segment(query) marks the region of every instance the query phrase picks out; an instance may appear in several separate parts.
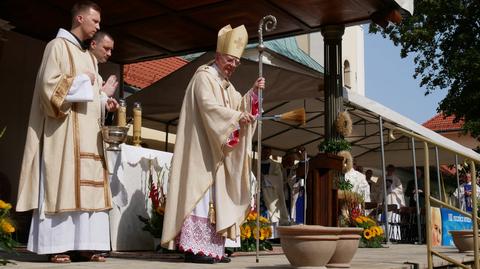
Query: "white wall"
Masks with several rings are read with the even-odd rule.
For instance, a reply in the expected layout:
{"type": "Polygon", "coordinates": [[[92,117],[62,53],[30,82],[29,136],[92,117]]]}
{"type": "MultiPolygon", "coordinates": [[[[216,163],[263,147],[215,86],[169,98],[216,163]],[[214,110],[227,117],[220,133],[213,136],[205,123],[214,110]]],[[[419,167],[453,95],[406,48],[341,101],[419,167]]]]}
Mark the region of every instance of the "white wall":
{"type": "MultiPolygon", "coordinates": [[[[365,82],[364,59],[364,49],[363,26],[354,26],[346,27],[342,42],[342,70],[343,68],[343,63],[348,60],[350,67],[350,73],[351,89],[356,93],[365,96],[365,82]]],[[[296,36],[298,46],[324,67],[324,46],[323,37],[320,32],[319,32],[306,35],[296,36]]],[[[343,76],[343,80],[345,84],[345,79],[343,76]]]]}

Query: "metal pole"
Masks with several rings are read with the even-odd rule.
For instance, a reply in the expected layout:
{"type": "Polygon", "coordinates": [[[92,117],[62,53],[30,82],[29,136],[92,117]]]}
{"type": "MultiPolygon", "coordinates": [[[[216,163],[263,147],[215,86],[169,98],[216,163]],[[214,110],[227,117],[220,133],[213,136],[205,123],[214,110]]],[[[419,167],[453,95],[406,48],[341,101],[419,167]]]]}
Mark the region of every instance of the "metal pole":
{"type": "MultiPolygon", "coordinates": [[[[458,160],[458,154],[455,154],[455,167],[456,175],[457,185],[457,189],[459,188],[460,184],[459,176],[459,172],[458,165],[459,167],[458,160]]],[[[461,200],[460,195],[457,195],[457,204],[460,208],[461,202],[461,200]]]]}
{"type": "Polygon", "coordinates": [[[439,196],[439,200],[443,201],[442,196],[442,191],[440,179],[440,170],[439,157],[438,146],[435,146],[436,165],[437,180],[439,196]]]}
{"type": "Polygon", "coordinates": [[[307,225],[306,224],[307,206],[307,188],[306,190],[307,184],[307,177],[309,168],[308,166],[308,162],[307,157],[308,159],[307,153],[305,148],[304,155],[304,182],[303,187],[304,193],[303,191],[304,199],[304,207],[303,224],[307,225]]]}
{"type": "Polygon", "coordinates": [[[426,232],[427,254],[427,260],[428,268],[431,269],[433,268],[432,245],[431,244],[432,239],[431,222],[430,194],[430,182],[429,159],[429,150],[427,142],[423,142],[424,144],[424,183],[425,199],[426,221],[426,232]]]}
{"type": "Polygon", "coordinates": [[[383,200],[384,210],[384,214],[383,214],[385,221],[385,225],[386,243],[390,245],[389,232],[388,215],[387,194],[386,181],[385,154],[384,149],[383,124],[383,120],[382,116],[379,116],[379,125],[380,135],[381,157],[382,174],[383,182],[383,189],[384,195],[383,200]]]}
{"type": "Polygon", "coordinates": [[[415,192],[416,208],[417,224],[418,244],[421,244],[422,240],[421,224],[420,221],[421,221],[420,214],[419,196],[418,187],[418,177],[417,173],[416,156],[415,140],[412,136],[411,138],[412,150],[413,168],[414,174],[415,192]]]}
{"type": "Polygon", "coordinates": [[[471,167],[472,189],[472,214],[473,230],[474,254],[474,268],[478,269],[479,267],[480,269],[479,262],[479,253],[478,248],[479,250],[478,234],[479,230],[478,229],[478,221],[477,216],[478,212],[477,193],[477,181],[475,165],[474,161],[471,161],[470,165],[471,167]]]}
{"type": "MultiPolygon", "coordinates": [[[[258,123],[257,132],[257,150],[258,154],[257,163],[257,195],[256,200],[257,218],[256,223],[257,227],[256,232],[256,263],[259,263],[259,248],[260,226],[259,218],[260,214],[260,203],[261,181],[261,160],[262,138],[262,124],[263,102],[263,90],[261,87],[258,91],[258,114],[257,125],[258,123]]],[[[263,28],[267,32],[272,31],[276,26],[277,21],[275,17],[271,15],[267,15],[260,20],[258,31],[259,39],[259,43],[258,47],[259,53],[259,77],[263,77],[263,52],[265,48],[263,41],[263,28]]]]}
{"type": "Polygon", "coordinates": [[[165,147],[165,152],[168,152],[168,146],[169,130],[169,124],[167,124],[166,127],[166,132],[165,147]]]}

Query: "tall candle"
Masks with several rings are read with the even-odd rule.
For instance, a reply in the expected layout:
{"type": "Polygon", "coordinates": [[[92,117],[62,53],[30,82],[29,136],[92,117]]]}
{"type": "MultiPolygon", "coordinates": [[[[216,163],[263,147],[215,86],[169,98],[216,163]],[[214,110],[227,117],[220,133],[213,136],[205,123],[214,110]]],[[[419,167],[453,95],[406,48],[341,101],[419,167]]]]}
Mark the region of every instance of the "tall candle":
{"type": "Polygon", "coordinates": [[[124,99],[120,99],[119,103],[119,107],[117,111],[117,126],[121,127],[125,127],[126,125],[126,103],[124,99]]]}
{"type": "Polygon", "coordinates": [[[142,118],[142,111],[141,106],[139,102],[135,102],[137,103],[134,103],[133,114],[133,120],[134,118],[133,127],[133,145],[136,146],[140,146],[141,140],[141,128],[142,122],[141,124],[142,118]]]}

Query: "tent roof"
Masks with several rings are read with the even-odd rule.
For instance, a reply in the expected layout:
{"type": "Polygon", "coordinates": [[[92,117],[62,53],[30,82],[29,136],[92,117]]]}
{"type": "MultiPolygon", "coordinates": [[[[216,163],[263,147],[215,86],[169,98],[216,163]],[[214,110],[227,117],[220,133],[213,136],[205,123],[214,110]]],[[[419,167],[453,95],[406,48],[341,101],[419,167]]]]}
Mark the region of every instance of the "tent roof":
{"type": "MultiPolygon", "coordinates": [[[[214,49],[218,30],[228,24],[235,26],[245,24],[251,42],[258,40],[258,24],[261,18],[270,13],[278,19],[277,29],[267,33],[263,37],[267,40],[319,31],[322,26],[328,25],[364,23],[371,20],[385,22],[392,10],[413,12],[413,0],[337,0],[333,1],[317,0],[197,0],[193,1],[181,0],[138,0],[134,1],[120,0],[97,0],[103,11],[101,28],[112,34],[115,40],[115,50],[110,61],[123,64],[152,59],[169,57],[214,49]]],[[[0,18],[10,22],[15,31],[43,41],[51,40],[56,34],[59,27],[68,28],[70,24],[70,10],[75,0],[1,0],[0,5],[0,18]]]]}
{"type": "MultiPolygon", "coordinates": [[[[267,88],[264,93],[264,114],[268,116],[283,113],[303,106],[307,112],[307,122],[305,126],[294,125],[286,122],[272,121],[265,121],[263,125],[263,143],[270,146],[279,154],[303,145],[311,156],[318,152],[317,146],[324,138],[324,113],[323,78],[322,73],[294,61],[282,55],[268,50],[266,53],[269,64],[264,64],[264,72],[267,83],[267,88]]],[[[411,139],[398,132],[397,128],[403,129],[413,133],[418,137],[430,141],[430,164],[435,164],[433,143],[438,144],[440,164],[453,164],[456,156],[448,150],[459,152],[464,156],[480,162],[480,155],[475,152],[420,125],[392,110],[366,97],[344,90],[344,105],[351,115],[353,126],[352,135],[347,138],[352,144],[352,153],[358,165],[380,167],[380,145],[379,116],[383,120],[386,163],[391,163],[398,166],[412,166],[412,160],[411,139]],[[393,134],[388,131],[393,129],[393,134]]],[[[205,54],[166,77],[141,91],[127,98],[129,104],[138,101],[142,103],[145,126],[162,130],[176,133],[175,128],[187,84],[198,66],[212,60],[214,54],[210,52],[205,54]]],[[[238,91],[243,92],[249,88],[257,75],[258,64],[255,60],[242,59],[242,64],[236,71],[232,80],[238,91]]],[[[417,165],[423,165],[423,145],[417,137],[416,142],[416,155],[417,165]]],[[[464,160],[461,155],[459,161],[464,160]]]]}

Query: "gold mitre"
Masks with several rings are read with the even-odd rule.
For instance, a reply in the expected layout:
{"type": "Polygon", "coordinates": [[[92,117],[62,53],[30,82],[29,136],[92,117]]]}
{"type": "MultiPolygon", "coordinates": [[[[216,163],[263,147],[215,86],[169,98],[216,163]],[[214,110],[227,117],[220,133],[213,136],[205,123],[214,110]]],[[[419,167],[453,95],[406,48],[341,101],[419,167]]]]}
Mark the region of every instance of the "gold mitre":
{"type": "Polygon", "coordinates": [[[241,58],[246,45],[248,41],[248,34],[244,25],[239,26],[233,29],[232,29],[230,25],[226,25],[226,26],[219,30],[218,35],[216,52],[226,54],[237,57],[237,58],[241,58]]]}

